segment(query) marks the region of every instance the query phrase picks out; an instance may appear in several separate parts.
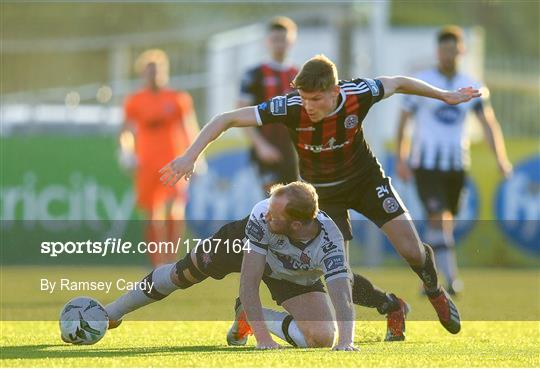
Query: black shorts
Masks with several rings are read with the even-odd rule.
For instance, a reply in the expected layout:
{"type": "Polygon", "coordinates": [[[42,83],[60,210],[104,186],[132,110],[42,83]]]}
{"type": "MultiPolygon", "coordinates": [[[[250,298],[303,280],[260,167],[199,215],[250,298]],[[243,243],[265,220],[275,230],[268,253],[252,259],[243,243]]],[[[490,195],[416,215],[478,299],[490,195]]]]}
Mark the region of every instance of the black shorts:
{"type": "Polygon", "coordinates": [[[380,227],[389,221],[406,212],[406,208],[396,191],[391,184],[391,179],[387,177],[378,169],[372,171],[369,175],[350,179],[343,183],[332,186],[317,186],[316,189],[319,196],[319,207],[331,217],[342,233],[345,240],[352,240],[353,238],[349,214],[348,210],[352,209],[360,213],[380,227]]]}
{"type": "MultiPolygon", "coordinates": [[[[232,247],[233,244],[245,238],[245,229],[249,216],[241,220],[232,222],[225,225],[216,233],[210,238],[211,242],[211,248],[206,248],[207,254],[203,248],[198,248],[196,252],[198,264],[202,272],[206,275],[218,280],[222,279],[230,273],[239,273],[241,269],[243,257],[243,251],[236,252],[232,247]]],[[[273,300],[279,305],[283,302],[291,298],[310,292],[326,292],[320,279],[314,285],[306,286],[297,284],[284,280],[277,280],[268,276],[271,272],[267,264],[265,274],[262,279],[267,286],[271,294],[273,300]]]]}
{"type": "Polygon", "coordinates": [[[462,191],[465,184],[466,174],[464,170],[452,171],[430,170],[420,168],[414,170],[417,191],[424,208],[428,214],[434,214],[449,210],[454,216],[458,213],[462,191]]]}

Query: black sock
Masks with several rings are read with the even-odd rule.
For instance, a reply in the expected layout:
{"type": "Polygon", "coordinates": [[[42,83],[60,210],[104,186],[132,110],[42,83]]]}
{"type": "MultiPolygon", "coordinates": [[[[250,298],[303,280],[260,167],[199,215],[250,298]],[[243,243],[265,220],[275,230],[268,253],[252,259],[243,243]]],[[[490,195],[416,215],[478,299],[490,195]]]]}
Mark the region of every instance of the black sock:
{"type": "Polygon", "coordinates": [[[362,276],[354,273],[354,278],[352,290],[353,303],[365,307],[376,308],[381,315],[399,308],[399,303],[383,291],[376,287],[368,280],[362,276]]]}
{"type": "Polygon", "coordinates": [[[438,295],[439,291],[439,287],[436,267],[434,257],[434,253],[432,249],[429,245],[424,243],[423,245],[425,249],[426,256],[426,260],[423,267],[416,267],[410,266],[413,270],[420,278],[424,284],[425,289],[428,296],[438,295]]]}

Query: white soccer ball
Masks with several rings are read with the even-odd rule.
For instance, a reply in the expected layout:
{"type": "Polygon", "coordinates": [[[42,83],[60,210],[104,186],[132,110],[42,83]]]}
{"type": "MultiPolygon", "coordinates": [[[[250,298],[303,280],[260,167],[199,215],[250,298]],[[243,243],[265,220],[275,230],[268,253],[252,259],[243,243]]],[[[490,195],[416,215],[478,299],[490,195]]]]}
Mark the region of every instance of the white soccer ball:
{"type": "Polygon", "coordinates": [[[108,327],[108,316],[102,304],[96,300],[89,297],[78,297],[69,301],[63,308],[60,314],[60,325],[61,337],[64,342],[79,345],[89,345],[98,342],[105,334],[108,327]]]}

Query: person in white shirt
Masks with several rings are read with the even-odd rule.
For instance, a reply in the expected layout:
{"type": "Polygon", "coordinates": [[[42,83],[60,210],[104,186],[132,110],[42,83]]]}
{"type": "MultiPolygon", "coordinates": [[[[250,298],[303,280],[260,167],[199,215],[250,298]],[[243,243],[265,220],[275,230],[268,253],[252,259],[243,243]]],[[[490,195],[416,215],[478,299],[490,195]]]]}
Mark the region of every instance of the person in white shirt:
{"type": "MultiPolygon", "coordinates": [[[[418,193],[428,217],[428,225],[424,240],[434,248],[437,266],[444,276],[448,285],[448,293],[454,294],[462,289],[463,285],[459,279],[455,254],[453,233],[454,229],[453,219],[459,210],[459,201],[465,182],[470,161],[469,154],[469,145],[465,123],[467,113],[473,111],[483,127],[486,139],[495,156],[499,170],[504,177],[509,176],[513,168],[507,157],[503,136],[501,129],[488,99],[489,94],[486,88],[482,87],[482,99],[477,99],[458,105],[450,105],[435,99],[410,95],[405,96],[400,114],[397,135],[397,150],[396,173],[403,181],[409,181],[414,177],[418,193]],[[415,121],[410,148],[405,143],[405,131],[408,123],[413,116],[415,121]]],[[[458,70],[459,59],[465,50],[462,29],[456,26],[445,26],[437,34],[437,50],[438,62],[437,66],[419,73],[416,77],[440,88],[452,90],[460,86],[471,86],[481,88],[480,83],[458,70]]]]}
{"type": "Polygon", "coordinates": [[[272,187],[270,197],[256,204],[249,217],[226,224],[215,234],[176,263],[163,265],[150,272],[135,289],[121,296],[105,307],[109,320],[109,329],[117,327],[128,313],[165,298],[175,291],[188,289],[210,277],[219,280],[231,273],[240,272],[240,299],[235,306],[236,314],[235,321],[227,337],[229,345],[245,345],[250,334],[254,334],[258,349],[274,349],[279,347],[269,333],[273,334],[296,347],[331,347],[335,350],[354,351],[354,330],[355,316],[351,288],[351,273],[345,252],[343,236],[334,222],[318,208],[318,196],[313,185],[297,181],[286,185],[279,184],[272,187]],[[259,292],[261,281],[267,285],[273,298],[286,312],[274,310],[262,307],[259,292]],[[328,295],[325,290],[321,277],[327,282],[328,295]],[[333,305],[334,318],[329,302],[333,305]]]}

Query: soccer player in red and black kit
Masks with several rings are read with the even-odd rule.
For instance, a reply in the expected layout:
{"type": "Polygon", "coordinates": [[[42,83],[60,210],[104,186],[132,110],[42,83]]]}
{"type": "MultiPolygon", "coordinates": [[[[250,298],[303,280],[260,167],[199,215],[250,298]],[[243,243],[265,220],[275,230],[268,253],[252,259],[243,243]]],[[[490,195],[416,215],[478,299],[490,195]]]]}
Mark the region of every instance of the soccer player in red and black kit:
{"type": "MultiPolygon", "coordinates": [[[[263,63],[247,71],[242,78],[240,96],[237,104],[238,108],[259,104],[275,96],[284,95],[293,91],[290,84],[299,71],[295,66],[286,62],[287,54],[296,39],[297,27],[294,21],[286,17],[275,17],[269,24],[267,30],[266,44],[271,60],[263,63]]],[[[279,183],[286,184],[298,180],[298,159],[294,148],[290,140],[282,140],[288,136],[287,128],[282,124],[276,124],[257,127],[247,127],[245,132],[252,144],[251,156],[258,169],[260,178],[266,191],[273,185],[279,183]]]]}
{"type": "MultiPolygon", "coordinates": [[[[193,173],[196,160],[209,144],[229,128],[271,124],[282,121],[287,127],[300,159],[300,174],[304,180],[313,184],[317,190],[321,207],[336,222],[346,240],[352,240],[352,235],[348,209],[353,209],[363,214],[380,227],[397,250],[423,282],[428,297],[436,311],[442,325],[453,334],[459,333],[461,326],[458,310],[446,291],[439,284],[432,249],[421,241],[410,216],[365,140],[362,129],[362,122],[373,104],[396,93],[410,94],[431,97],[453,105],[466,102],[481,95],[478,90],[468,87],[453,91],[442,90],[419,80],[402,76],[338,81],[336,68],[333,62],[321,54],[306,62],[292,84],[297,91],[286,96],[278,96],[256,106],[243,108],[215,116],[202,130],[195,141],[186,152],[161,169],[161,182],[172,185],[183,177],[188,180],[193,173]]],[[[367,280],[355,274],[353,284],[353,303],[374,307],[380,311],[388,308],[390,301],[387,295],[377,289],[367,280]]]]}

